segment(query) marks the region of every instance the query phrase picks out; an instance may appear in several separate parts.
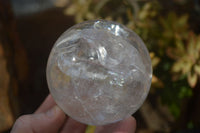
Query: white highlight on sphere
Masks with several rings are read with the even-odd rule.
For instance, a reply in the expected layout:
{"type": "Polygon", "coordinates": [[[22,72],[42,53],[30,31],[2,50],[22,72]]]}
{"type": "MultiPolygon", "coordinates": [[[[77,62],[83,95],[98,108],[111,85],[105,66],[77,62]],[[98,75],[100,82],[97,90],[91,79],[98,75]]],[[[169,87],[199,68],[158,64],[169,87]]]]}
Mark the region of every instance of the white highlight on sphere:
{"type": "Polygon", "coordinates": [[[137,34],[120,24],[115,22],[102,20],[94,20],[92,21],[88,21],[75,25],[62,34],[55,43],[49,57],[47,67],[47,79],[50,92],[58,105],[67,115],[80,122],[91,125],[103,125],[116,122],[124,119],[133,114],[142,104],[147,96],[150,88],[152,75],[152,70],[150,57],[148,51],[143,42],[137,34]]]}

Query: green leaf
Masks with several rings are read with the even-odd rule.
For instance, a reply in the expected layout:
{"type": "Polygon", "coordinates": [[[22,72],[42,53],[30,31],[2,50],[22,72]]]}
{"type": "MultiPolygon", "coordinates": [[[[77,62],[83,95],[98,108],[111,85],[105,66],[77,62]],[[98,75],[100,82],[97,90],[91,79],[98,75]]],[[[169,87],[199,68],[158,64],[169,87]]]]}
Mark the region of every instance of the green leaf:
{"type": "Polygon", "coordinates": [[[178,96],[181,100],[183,98],[192,96],[192,92],[191,88],[188,88],[184,86],[182,87],[181,88],[178,94],[178,96]]]}
{"type": "Polygon", "coordinates": [[[194,67],[194,71],[199,75],[200,75],[200,66],[199,65],[195,65],[194,67]]]}
{"type": "Polygon", "coordinates": [[[75,15],[77,12],[77,5],[73,4],[71,5],[67,8],[64,10],[64,13],[67,15],[75,15]]]}
{"type": "Polygon", "coordinates": [[[188,75],[187,80],[188,78],[188,82],[190,86],[190,87],[194,88],[197,82],[198,77],[196,73],[192,74],[191,75],[191,71],[188,75]]]}
{"type": "Polygon", "coordinates": [[[86,133],[94,133],[94,132],[96,128],[97,127],[93,126],[89,125],[88,127],[87,125],[87,128],[85,132],[86,133]]]}
{"type": "Polygon", "coordinates": [[[185,59],[185,61],[181,61],[184,62],[182,63],[182,72],[184,74],[188,73],[188,72],[191,72],[192,69],[192,62],[188,60],[188,58],[184,58],[183,60],[185,59]],[[186,60],[187,60],[187,61],[186,60]]]}
{"type": "Polygon", "coordinates": [[[172,68],[172,71],[175,72],[181,72],[183,67],[183,63],[179,61],[178,61],[176,62],[175,62],[172,68]]]}
{"type": "Polygon", "coordinates": [[[188,121],[187,128],[189,129],[193,129],[194,127],[194,125],[192,121],[190,121],[189,123],[188,121]]]}
{"type": "Polygon", "coordinates": [[[188,19],[188,15],[187,14],[182,16],[181,16],[178,21],[179,26],[182,27],[186,26],[187,24],[188,19]]]}
{"type": "Polygon", "coordinates": [[[173,103],[170,105],[169,106],[170,111],[177,119],[180,115],[180,108],[177,104],[173,103]]]}

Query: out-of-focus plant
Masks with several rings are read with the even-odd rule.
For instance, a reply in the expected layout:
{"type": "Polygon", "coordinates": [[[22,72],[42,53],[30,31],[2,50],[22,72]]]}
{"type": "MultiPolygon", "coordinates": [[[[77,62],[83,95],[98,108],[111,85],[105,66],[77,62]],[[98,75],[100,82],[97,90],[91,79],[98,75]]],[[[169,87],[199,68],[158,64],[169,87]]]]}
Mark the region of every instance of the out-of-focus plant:
{"type": "Polygon", "coordinates": [[[179,77],[185,75],[187,78],[190,87],[194,88],[197,83],[198,79],[198,78],[200,75],[200,36],[195,35],[194,33],[190,33],[187,40],[186,41],[186,45],[183,44],[185,43],[181,40],[177,40],[176,45],[176,49],[170,49],[169,47],[168,53],[172,58],[176,60],[177,61],[173,64],[172,69],[173,72],[178,74],[179,77]]]}
{"type": "Polygon", "coordinates": [[[188,14],[177,15],[173,10],[172,12],[161,14],[163,8],[159,2],[155,0],[151,1],[127,0],[73,0],[68,8],[65,9],[65,14],[74,16],[77,23],[87,20],[96,19],[100,18],[110,20],[117,21],[125,25],[140,35],[144,41],[150,51],[154,73],[152,80],[152,86],[154,91],[151,93],[159,93],[163,102],[163,103],[167,104],[172,114],[177,118],[180,114],[181,102],[183,98],[192,96],[192,88],[194,88],[197,83],[200,76],[200,35],[197,35],[191,31],[190,31],[188,23],[188,14]]]}

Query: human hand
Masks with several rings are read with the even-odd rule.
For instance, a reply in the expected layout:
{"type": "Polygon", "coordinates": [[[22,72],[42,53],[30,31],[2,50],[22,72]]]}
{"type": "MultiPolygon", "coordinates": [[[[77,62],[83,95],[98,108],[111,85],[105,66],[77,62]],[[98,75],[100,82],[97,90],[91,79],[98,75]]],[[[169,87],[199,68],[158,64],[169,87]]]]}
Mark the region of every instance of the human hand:
{"type": "MultiPolygon", "coordinates": [[[[33,114],[25,115],[22,116],[17,119],[10,133],[61,133],[84,133],[86,129],[87,125],[80,123],[65,115],[65,114],[56,104],[51,95],[49,95],[42,104],[33,114]]],[[[97,126],[95,130],[95,133],[134,133],[136,128],[136,122],[134,118],[133,117],[129,117],[129,118],[119,122],[103,126],[97,126]]]]}

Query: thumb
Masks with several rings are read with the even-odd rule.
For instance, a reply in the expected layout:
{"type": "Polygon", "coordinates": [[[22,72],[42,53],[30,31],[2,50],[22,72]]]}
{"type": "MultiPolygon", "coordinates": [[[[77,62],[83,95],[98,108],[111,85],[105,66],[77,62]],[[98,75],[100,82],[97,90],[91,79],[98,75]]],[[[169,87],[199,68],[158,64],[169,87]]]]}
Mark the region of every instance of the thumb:
{"type": "Polygon", "coordinates": [[[28,133],[26,132],[33,133],[55,133],[59,131],[59,130],[62,126],[64,122],[66,117],[64,112],[57,106],[54,106],[53,108],[44,113],[35,114],[27,115],[22,116],[17,119],[14,125],[12,131],[11,129],[11,133],[28,133]]]}

